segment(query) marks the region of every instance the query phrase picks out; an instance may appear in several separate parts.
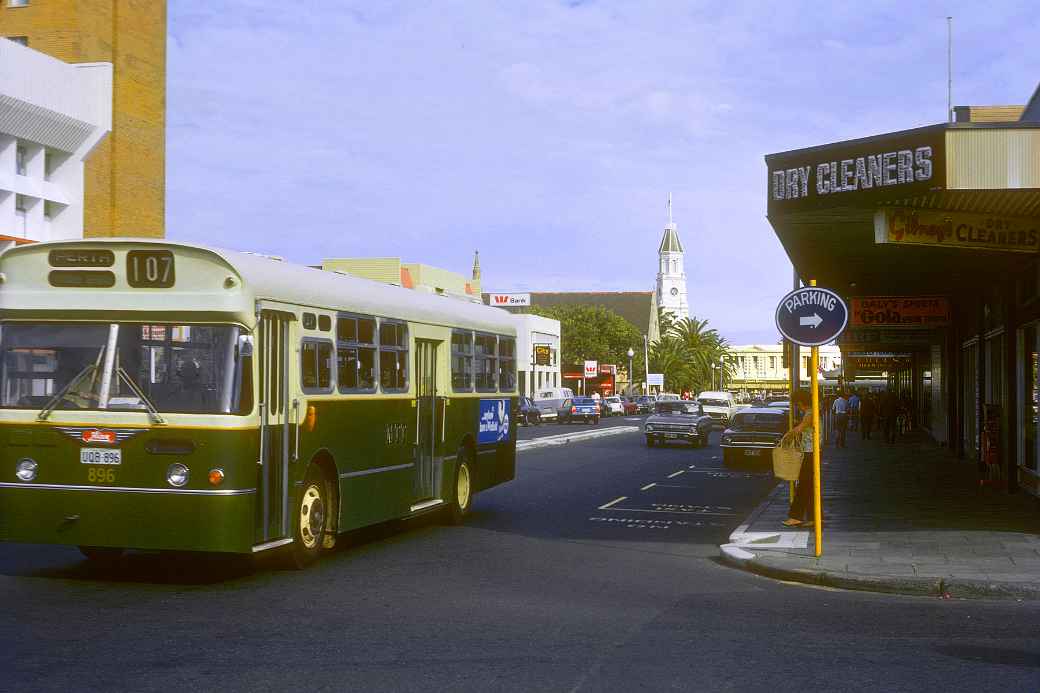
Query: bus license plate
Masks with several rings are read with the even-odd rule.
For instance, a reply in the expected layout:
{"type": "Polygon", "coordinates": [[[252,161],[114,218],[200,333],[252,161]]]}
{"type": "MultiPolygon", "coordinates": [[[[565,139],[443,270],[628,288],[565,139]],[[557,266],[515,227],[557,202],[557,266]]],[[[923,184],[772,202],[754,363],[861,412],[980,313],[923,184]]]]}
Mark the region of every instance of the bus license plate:
{"type": "Polygon", "coordinates": [[[744,456],[759,456],[762,450],[756,449],[744,449],[744,456]]]}
{"type": "Polygon", "coordinates": [[[117,449],[85,448],[80,449],[80,461],[82,464],[101,465],[121,465],[121,450],[117,449]]]}

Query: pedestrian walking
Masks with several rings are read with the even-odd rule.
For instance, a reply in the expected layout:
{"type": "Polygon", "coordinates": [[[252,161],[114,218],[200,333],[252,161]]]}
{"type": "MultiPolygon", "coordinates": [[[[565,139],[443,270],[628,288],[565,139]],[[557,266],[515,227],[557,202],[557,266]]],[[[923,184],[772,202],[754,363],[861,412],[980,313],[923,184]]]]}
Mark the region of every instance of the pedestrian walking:
{"type": "Polygon", "coordinates": [[[803,527],[812,525],[815,511],[814,502],[814,478],[812,458],[813,446],[813,416],[809,394],[799,390],[792,395],[791,402],[800,418],[800,422],[791,429],[791,433],[800,437],[801,447],[803,457],[794,498],[789,508],[788,517],[782,524],[788,527],[803,527]]]}
{"type": "Polygon", "coordinates": [[[890,444],[894,444],[896,440],[897,417],[899,409],[899,401],[895,394],[887,390],[882,397],[880,408],[880,415],[882,419],[883,433],[883,439],[890,444]]]}
{"type": "Polygon", "coordinates": [[[842,448],[846,448],[846,438],[849,421],[849,415],[848,410],[849,404],[843,393],[840,391],[831,406],[831,411],[835,418],[834,422],[837,439],[836,446],[842,448]]]}
{"type": "Polygon", "coordinates": [[[860,422],[861,399],[854,388],[848,402],[849,406],[849,430],[854,431],[858,430],[860,422]]]}
{"type": "Polygon", "coordinates": [[[862,440],[871,440],[871,436],[876,415],[877,405],[875,398],[872,393],[866,393],[860,404],[860,431],[862,440]]]}

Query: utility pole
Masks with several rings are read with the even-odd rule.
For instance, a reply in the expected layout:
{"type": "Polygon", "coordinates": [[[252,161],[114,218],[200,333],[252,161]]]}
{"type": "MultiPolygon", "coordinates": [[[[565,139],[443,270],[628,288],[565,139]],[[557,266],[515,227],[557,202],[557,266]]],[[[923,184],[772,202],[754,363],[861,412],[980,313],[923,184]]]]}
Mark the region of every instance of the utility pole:
{"type": "Polygon", "coordinates": [[[952,16],[947,16],[948,30],[948,78],[947,101],[947,118],[948,122],[954,122],[954,114],[952,104],[952,16]]]}

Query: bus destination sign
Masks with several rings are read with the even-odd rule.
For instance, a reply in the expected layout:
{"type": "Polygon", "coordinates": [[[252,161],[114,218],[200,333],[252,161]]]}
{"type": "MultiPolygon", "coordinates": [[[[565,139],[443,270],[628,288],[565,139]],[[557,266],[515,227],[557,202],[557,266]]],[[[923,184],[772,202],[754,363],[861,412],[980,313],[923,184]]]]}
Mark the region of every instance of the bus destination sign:
{"type": "Polygon", "coordinates": [[[114,253],[108,249],[73,248],[51,250],[48,255],[49,264],[53,267],[81,268],[88,267],[112,267],[115,261],[114,253]]]}

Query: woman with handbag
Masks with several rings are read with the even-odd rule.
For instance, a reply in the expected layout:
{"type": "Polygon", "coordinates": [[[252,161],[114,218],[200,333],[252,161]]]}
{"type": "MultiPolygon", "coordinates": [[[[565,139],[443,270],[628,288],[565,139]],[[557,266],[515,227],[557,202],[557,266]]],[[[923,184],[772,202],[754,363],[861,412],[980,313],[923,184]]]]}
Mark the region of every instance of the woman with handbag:
{"type": "Polygon", "coordinates": [[[813,441],[813,421],[810,396],[804,391],[799,391],[794,393],[791,399],[792,405],[796,407],[795,412],[801,414],[801,421],[792,428],[788,435],[800,436],[803,457],[794,499],[789,508],[788,519],[783,521],[783,525],[789,527],[812,527],[814,514],[814,496],[813,492],[814,480],[812,459],[813,441]]]}

